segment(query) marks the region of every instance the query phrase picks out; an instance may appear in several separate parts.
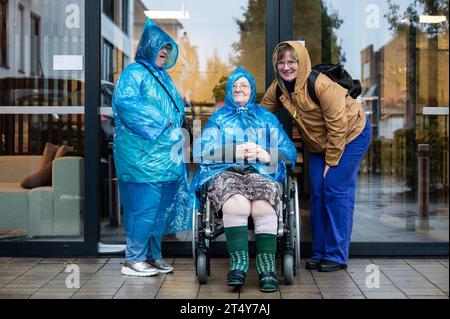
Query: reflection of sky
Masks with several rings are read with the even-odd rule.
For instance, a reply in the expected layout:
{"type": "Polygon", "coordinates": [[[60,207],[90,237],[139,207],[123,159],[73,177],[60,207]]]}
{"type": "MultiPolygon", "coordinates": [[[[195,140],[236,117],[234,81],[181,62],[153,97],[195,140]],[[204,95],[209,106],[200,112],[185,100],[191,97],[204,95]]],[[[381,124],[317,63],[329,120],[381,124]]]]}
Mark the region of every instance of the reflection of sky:
{"type": "Polygon", "coordinates": [[[239,41],[238,26],[233,18],[241,18],[244,11],[248,4],[248,0],[229,0],[225,1],[219,0],[168,0],[164,1],[154,0],[142,0],[150,10],[165,11],[178,11],[182,9],[183,3],[185,8],[189,13],[191,19],[179,20],[183,25],[192,45],[197,45],[201,70],[204,70],[207,57],[213,57],[215,49],[223,62],[228,63],[229,58],[232,53],[232,43],[239,41]]]}
{"type": "MultiPolygon", "coordinates": [[[[232,52],[231,44],[239,40],[238,28],[234,18],[241,18],[244,11],[248,4],[248,0],[168,0],[164,1],[154,0],[143,0],[150,10],[166,10],[175,11],[182,10],[183,3],[191,18],[186,20],[180,20],[192,44],[197,45],[201,69],[204,70],[207,57],[212,57],[216,49],[223,62],[227,63],[232,52]]],[[[360,52],[369,45],[373,43],[375,51],[389,42],[392,37],[387,20],[384,16],[388,10],[387,0],[324,0],[329,7],[338,11],[339,17],[343,19],[343,23],[337,32],[339,42],[342,41],[342,45],[347,61],[345,67],[354,78],[361,78],[361,65],[360,52]],[[366,25],[366,21],[371,12],[365,12],[369,5],[377,5],[379,9],[379,28],[371,28],[366,25]]],[[[401,15],[413,0],[396,0],[395,3],[399,4],[401,15]]]]}
{"type": "MultiPolygon", "coordinates": [[[[345,66],[349,73],[355,78],[361,78],[361,57],[360,52],[369,45],[373,44],[375,52],[392,39],[392,34],[389,28],[389,24],[384,16],[388,11],[388,5],[386,0],[325,0],[328,7],[338,11],[339,17],[344,20],[337,32],[338,38],[338,42],[342,42],[342,46],[347,60],[345,66]],[[371,28],[366,25],[366,20],[374,11],[370,9],[369,5],[377,5],[379,9],[379,28],[371,28]]],[[[400,5],[399,13],[402,17],[408,5],[414,0],[396,0],[395,3],[400,5]]]]}

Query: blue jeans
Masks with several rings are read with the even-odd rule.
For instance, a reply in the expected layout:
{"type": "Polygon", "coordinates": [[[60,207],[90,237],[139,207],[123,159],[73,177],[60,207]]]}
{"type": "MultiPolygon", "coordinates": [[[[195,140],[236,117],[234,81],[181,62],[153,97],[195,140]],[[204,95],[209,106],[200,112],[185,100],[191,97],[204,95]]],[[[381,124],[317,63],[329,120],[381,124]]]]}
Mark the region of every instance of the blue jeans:
{"type": "Polygon", "coordinates": [[[355,194],[359,166],[367,151],[370,143],[371,133],[371,127],[370,122],[368,118],[364,130],[351,142],[345,146],[345,149],[338,165],[330,168],[324,179],[323,174],[325,163],[325,159],[324,154],[311,154],[310,161],[310,179],[312,192],[310,212],[310,218],[313,235],[312,251],[313,249],[312,259],[333,261],[343,265],[347,265],[348,261],[349,250],[353,221],[355,194]]]}
{"type": "Polygon", "coordinates": [[[166,211],[168,207],[173,201],[177,188],[177,182],[136,183],[119,181],[120,195],[122,204],[124,211],[124,219],[127,237],[126,244],[126,259],[130,262],[139,262],[148,259],[158,259],[162,258],[161,249],[162,239],[164,234],[166,211]]]}

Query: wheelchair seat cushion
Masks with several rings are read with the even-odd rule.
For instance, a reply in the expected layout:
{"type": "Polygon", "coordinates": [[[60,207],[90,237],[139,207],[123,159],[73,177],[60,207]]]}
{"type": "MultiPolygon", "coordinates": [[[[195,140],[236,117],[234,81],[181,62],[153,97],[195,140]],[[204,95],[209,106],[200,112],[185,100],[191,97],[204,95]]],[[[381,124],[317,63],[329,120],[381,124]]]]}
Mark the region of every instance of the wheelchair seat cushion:
{"type": "Polygon", "coordinates": [[[260,290],[263,292],[274,292],[278,290],[278,286],[279,286],[277,278],[275,272],[268,271],[264,271],[259,274],[260,290]]]}

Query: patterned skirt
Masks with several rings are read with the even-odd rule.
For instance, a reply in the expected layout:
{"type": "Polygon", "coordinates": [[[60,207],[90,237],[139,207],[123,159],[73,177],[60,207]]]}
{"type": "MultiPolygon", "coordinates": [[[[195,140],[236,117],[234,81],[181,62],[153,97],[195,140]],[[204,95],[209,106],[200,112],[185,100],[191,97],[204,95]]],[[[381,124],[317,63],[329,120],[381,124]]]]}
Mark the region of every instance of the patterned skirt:
{"type": "Polygon", "coordinates": [[[234,171],[227,171],[217,175],[210,185],[208,192],[208,197],[211,201],[216,211],[220,210],[225,202],[232,196],[236,194],[240,194],[250,200],[264,200],[270,203],[276,213],[278,210],[278,205],[281,199],[283,190],[281,184],[265,177],[257,173],[242,174],[234,171]]]}

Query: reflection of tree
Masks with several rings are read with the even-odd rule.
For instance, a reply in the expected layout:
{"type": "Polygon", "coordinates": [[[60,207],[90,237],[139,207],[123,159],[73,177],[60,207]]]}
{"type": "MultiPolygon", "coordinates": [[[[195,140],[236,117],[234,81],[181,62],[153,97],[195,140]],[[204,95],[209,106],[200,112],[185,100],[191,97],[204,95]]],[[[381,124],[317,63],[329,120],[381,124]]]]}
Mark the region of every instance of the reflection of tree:
{"type": "Polygon", "coordinates": [[[197,51],[197,46],[191,44],[186,31],[183,35],[178,41],[179,53],[178,61],[174,68],[170,70],[171,75],[179,90],[182,95],[188,102],[197,100],[199,97],[199,83],[198,79],[199,69],[199,59],[197,51]]]}
{"type": "Polygon", "coordinates": [[[202,99],[198,101],[211,102],[216,98],[215,102],[219,102],[215,93],[214,89],[221,81],[224,76],[228,76],[230,71],[227,65],[224,64],[220,58],[217,51],[214,51],[214,55],[206,60],[206,70],[202,77],[200,86],[199,91],[199,95],[202,99]]]}
{"type": "Polygon", "coordinates": [[[337,11],[333,11],[325,5],[324,1],[320,0],[308,0],[304,1],[295,1],[293,11],[294,33],[294,38],[301,38],[305,39],[306,45],[310,53],[313,64],[324,63],[338,63],[345,64],[346,60],[345,55],[340,44],[337,39],[335,31],[340,27],[343,21],[339,16],[337,11]]]}
{"type": "Polygon", "coordinates": [[[222,76],[219,82],[213,89],[213,93],[216,103],[220,102],[225,100],[226,90],[226,83],[228,78],[226,76],[222,76]]]}
{"type": "Polygon", "coordinates": [[[339,18],[337,10],[329,14],[327,7],[323,3],[321,0],[322,26],[322,63],[340,63],[344,65],[346,61],[345,54],[342,49],[341,44],[338,44],[336,35],[334,31],[338,29],[344,21],[339,18]]]}
{"type": "Polygon", "coordinates": [[[265,9],[266,0],[249,0],[247,9],[243,14],[243,19],[235,19],[239,29],[240,41],[233,44],[233,47],[235,54],[231,59],[231,64],[235,66],[242,66],[250,73],[254,76],[258,92],[265,91],[265,72],[264,68],[265,62],[265,18],[266,14],[265,9]]]}
{"type": "Polygon", "coordinates": [[[385,16],[387,18],[389,25],[389,29],[395,33],[399,31],[404,24],[402,22],[404,18],[406,18],[413,21],[416,28],[418,28],[430,35],[435,35],[437,30],[438,33],[442,32],[447,33],[449,29],[449,0],[415,0],[411,3],[409,5],[403,15],[403,16],[399,14],[400,6],[392,0],[387,0],[389,10],[385,16]],[[446,21],[438,24],[419,24],[419,16],[418,11],[419,7],[423,10],[423,14],[428,15],[441,15],[446,16],[446,21]]]}
{"type": "Polygon", "coordinates": [[[408,76],[409,78],[411,93],[410,99],[421,100],[421,96],[415,97],[415,91],[416,83],[415,78],[417,75],[424,76],[421,71],[415,72],[414,68],[417,63],[417,52],[421,55],[421,59],[426,59],[428,63],[426,69],[428,77],[427,81],[428,85],[428,98],[426,102],[429,105],[449,105],[439,100],[439,76],[440,70],[438,70],[439,52],[439,45],[441,42],[441,49],[448,49],[448,31],[449,25],[448,0],[414,0],[409,5],[404,13],[400,14],[400,6],[392,0],[388,0],[389,11],[385,16],[389,23],[390,29],[396,37],[404,34],[408,35],[407,43],[408,47],[408,65],[410,65],[408,76]],[[446,21],[441,23],[419,23],[419,10],[425,15],[441,15],[446,16],[446,21]]]}
{"type": "Polygon", "coordinates": [[[178,41],[179,51],[179,56],[178,61],[175,67],[169,71],[178,89],[186,101],[192,104],[199,103],[214,103],[214,95],[213,88],[220,83],[221,78],[229,73],[229,69],[221,60],[216,50],[211,58],[207,58],[205,71],[201,72],[199,65],[199,58],[196,45],[192,45],[186,31],[178,41]]]}
{"type": "MultiPolygon", "coordinates": [[[[338,43],[335,30],[339,28],[343,21],[339,17],[337,12],[330,12],[322,0],[304,0],[293,2],[294,39],[302,38],[306,40],[307,46],[311,56],[313,64],[322,63],[345,63],[346,60],[341,47],[338,43]]],[[[265,34],[266,30],[265,23],[266,10],[265,5],[266,1],[262,0],[248,0],[248,6],[241,19],[235,19],[239,29],[240,40],[232,45],[235,53],[231,60],[231,64],[235,66],[242,65],[255,77],[258,92],[263,92],[265,81],[264,75],[265,55],[265,34]]]]}

